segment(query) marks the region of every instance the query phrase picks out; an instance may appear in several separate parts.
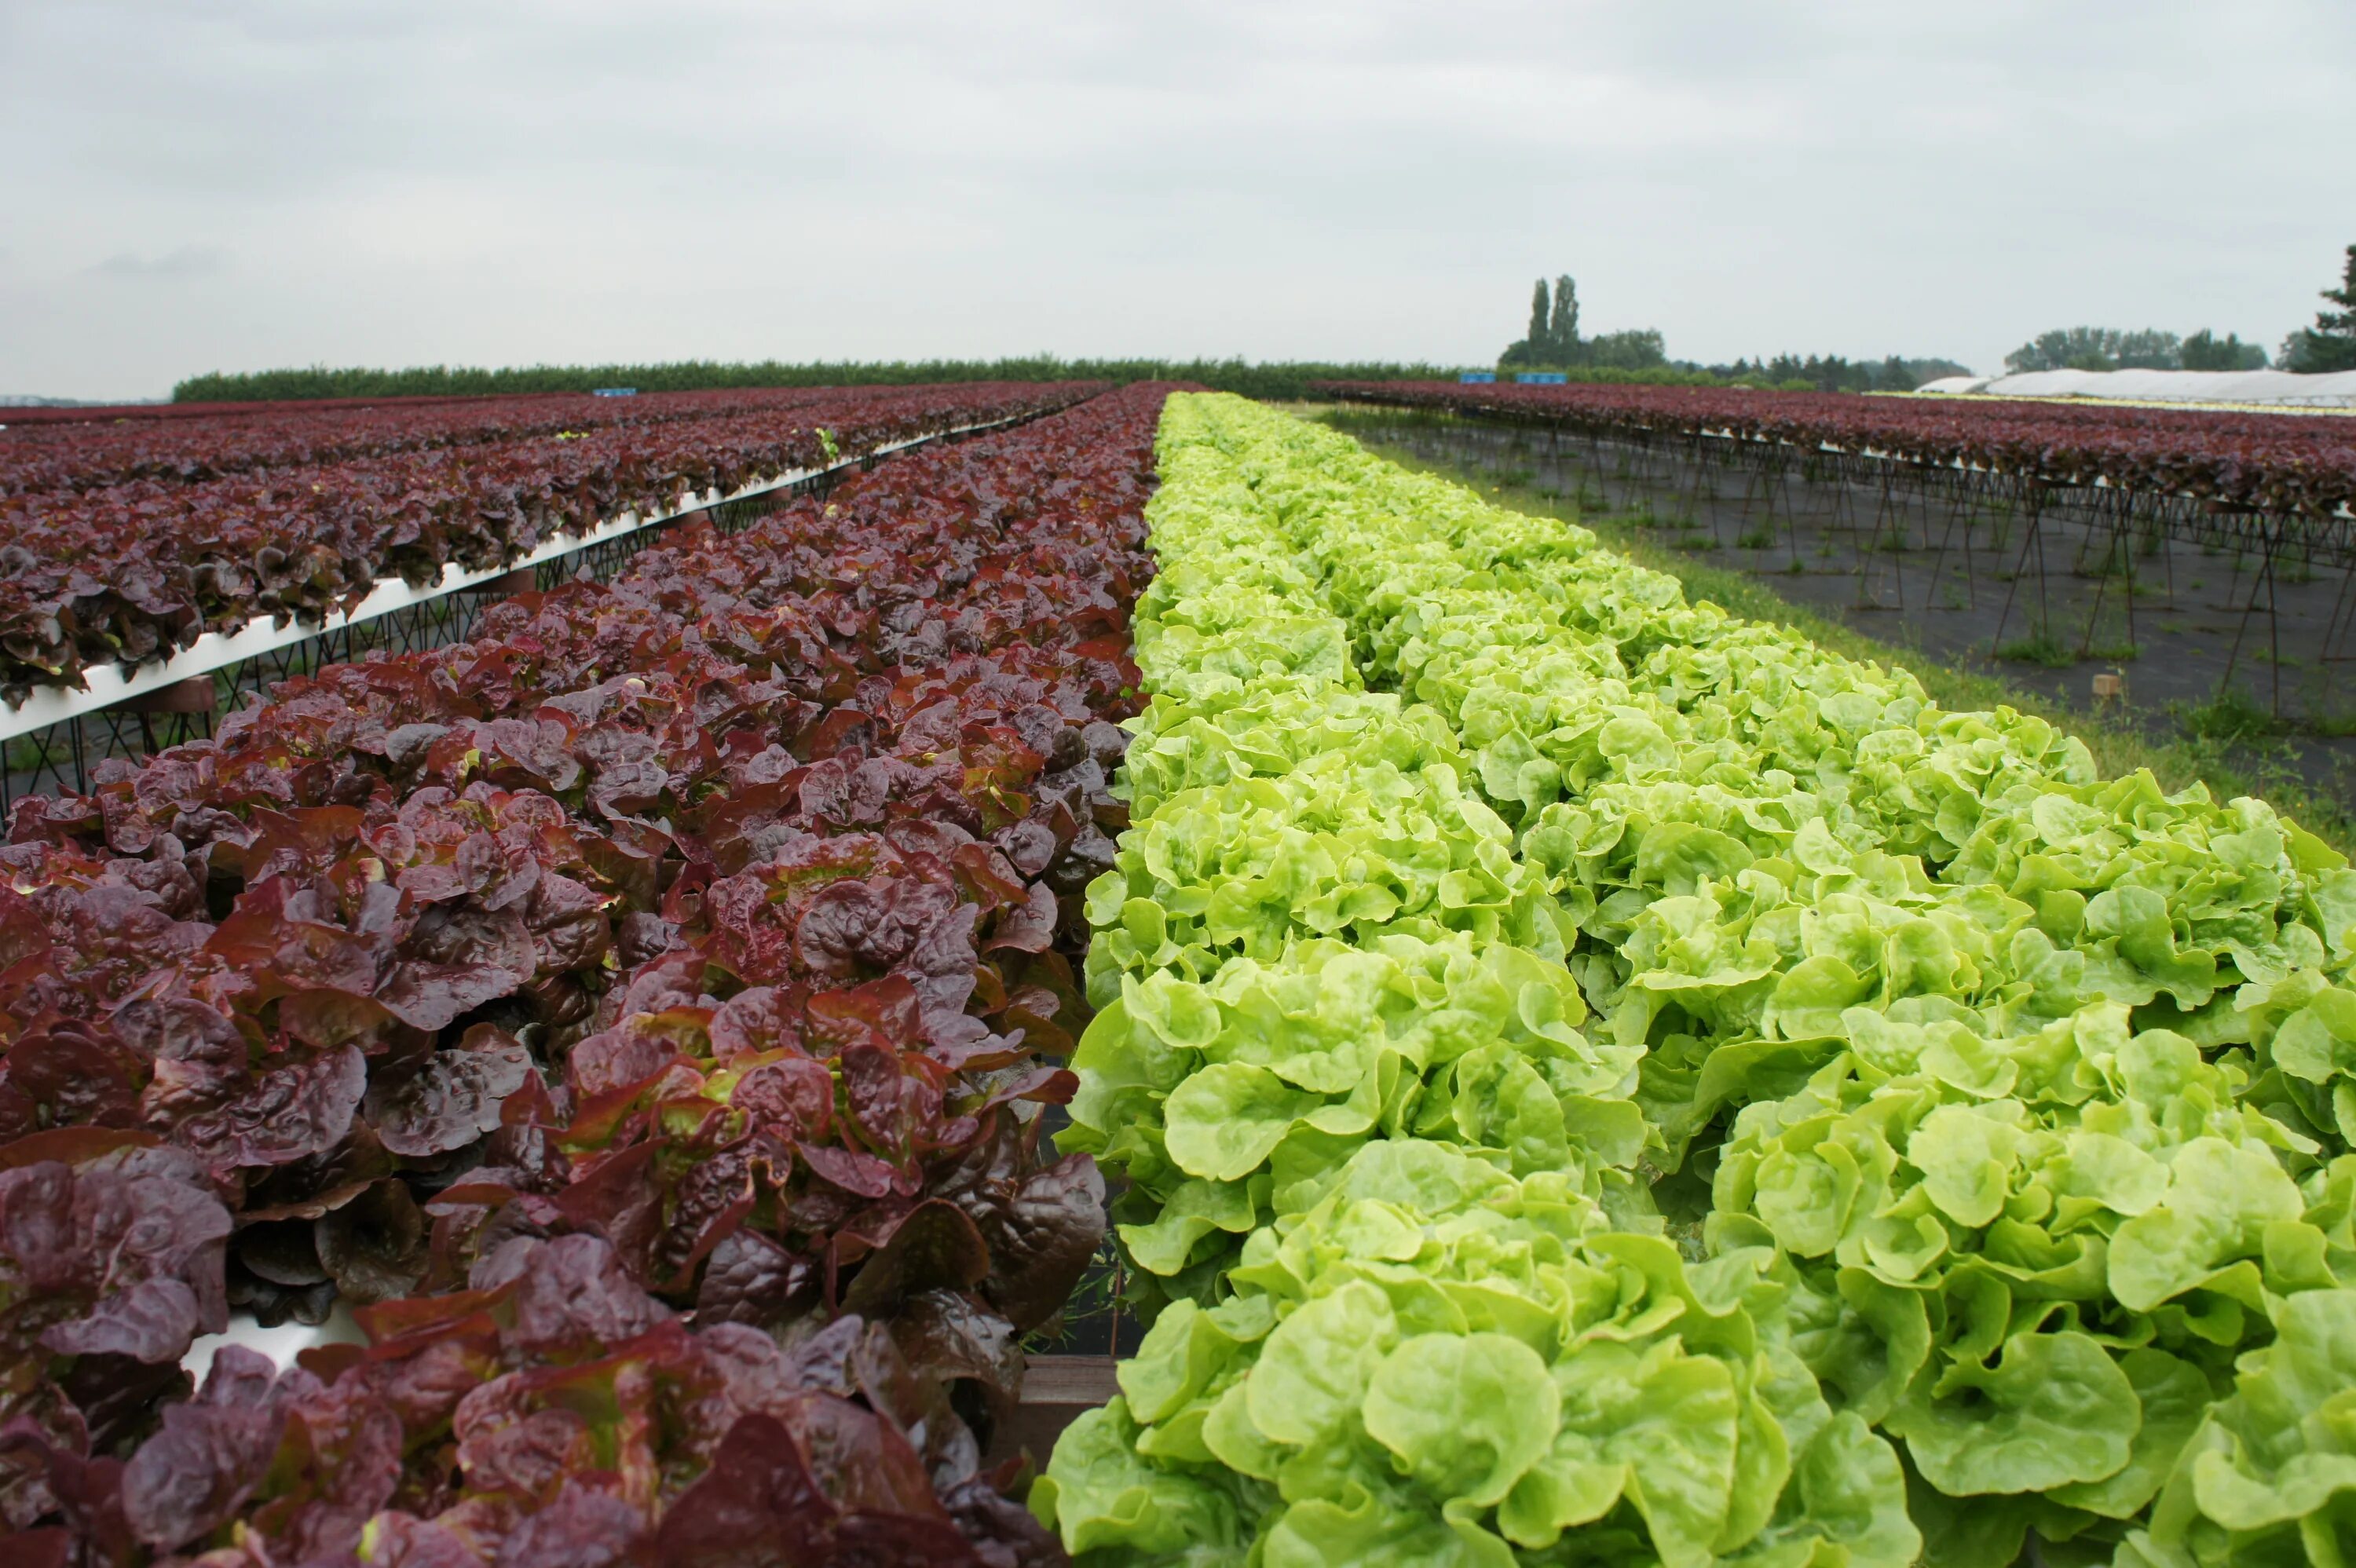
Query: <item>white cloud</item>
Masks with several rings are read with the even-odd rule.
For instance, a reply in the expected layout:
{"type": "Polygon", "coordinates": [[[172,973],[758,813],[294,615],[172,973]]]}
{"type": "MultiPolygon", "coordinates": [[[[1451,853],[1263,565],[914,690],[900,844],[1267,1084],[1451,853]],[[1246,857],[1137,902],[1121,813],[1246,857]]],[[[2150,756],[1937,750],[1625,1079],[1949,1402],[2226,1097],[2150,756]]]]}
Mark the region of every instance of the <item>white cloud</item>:
{"type": "Polygon", "coordinates": [[[120,251],[86,269],[88,275],[122,279],[166,280],[204,276],[222,270],[225,259],[221,251],[208,246],[185,245],[153,256],[120,251]]]}
{"type": "Polygon", "coordinates": [[[1708,360],[1772,351],[1945,354],[1987,367],[2040,328],[2080,321],[2237,331],[2270,342],[2309,317],[2356,227],[2356,95],[2345,91],[2356,17],[2344,0],[2115,5],[1996,0],[1905,8],[1858,0],[1794,3],[1246,5],[1202,0],[1133,8],[1014,0],[984,8],[912,0],[822,5],[757,1],[225,0],[22,0],[0,12],[0,134],[39,154],[0,165],[0,209],[18,216],[0,283],[0,390],[101,396],[158,391],[188,372],[296,363],[530,362],[696,356],[876,357],[1033,351],[1483,358],[1517,333],[1531,276],[1574,272],[1591,326],[1659,325],[1674,353],[1708,360]]]}

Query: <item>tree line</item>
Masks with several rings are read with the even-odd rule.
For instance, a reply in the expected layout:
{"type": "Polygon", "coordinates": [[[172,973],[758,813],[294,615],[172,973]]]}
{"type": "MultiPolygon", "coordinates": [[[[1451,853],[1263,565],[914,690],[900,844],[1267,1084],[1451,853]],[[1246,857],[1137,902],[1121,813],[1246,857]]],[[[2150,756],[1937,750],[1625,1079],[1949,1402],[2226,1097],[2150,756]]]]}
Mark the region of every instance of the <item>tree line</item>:
{"type": "Polygon", "coordinates": [[[1581,336],[1575,278],[1562,273],[1550,285],[1543,277],[1535,283],[1527,331],[1499,355],[1498,371],[1559,371],[1575,379],[1668,379],[1837,391],[1905,391],[1941,377],[1970,374],[1967,367],[1945,358],[1910,358],[1894,355],[1881,360],[1850,360],[1843,357],[1789,354],[1708,366],[1669,359],[1662,332],[1654,328],[1626,329],[1590,336],[1581,336]]]}
{"type": "Polygon", "coordinates": [[[172,389],[175,402],[303,400],[318,399],[513,394],[628,388],[646,392],[775,387],[939,384],[973,381],[1181,380],[1260,399],[1296,400],[1309,397],[1311,383],[1321,380],[1453,379],[1457,367],[1403,362],[1251,362],[1242,359],[1068,358],[1042,355],[988,360],[941,359],[880,361],[712,361],[494,368],[434,366],[397,369],[315,367],[191,376],[172,389]]]}
{"type": "Polygon", "coordinates": [[[1580,310],[1574,279],[1564,273],[1556,280],[1552,292],[1543,277],[1535,285],[1528,329],[1524,337],[1508,346],[1498,357],[1499,369],[1548,370],[1599,369],[1638,371],[1670,368],[1663,335],[1656,329],[1629,329],[1584,338],[1579,325],[1580,310]]]}
{"type": "Polygon", "coordinates": [[[2084,326],[2047,331],[2006,357],[2007,370],[2016,373],[2069,369],[2104,371],[2138,368],[2223,371],[2263,369],[2272,366],[2296,373],[2323,373],[2356,369],[2356,245],[2350,245],[2340,286],[2320,292],[2327,304],[2340,307],[2318,312],[2315,325],[2292,331],[2283,341],[2273,359],[2257,342],[2244,343],[2235,333],[2220,339],[2208,328],[2180,338],[2173,332],[2154,328],[2128,331],[2084,326]]]}
{"type": "MultiPolygon", "coordinates": [[[[582,391],[615,387],[657,391],[763,387],[900,385],[988,380],[1183,380],[1260,399],[1298,400],[1311,396],[1312,383],[1331,379],[1377,380],[1450,379],[1459,368],[1428,363],[1066,358],[1039,355],[986,360],[713,361],[495,368],[434,366],[398,369],[316,367],[195,375],[175,385],[173,401],[254,401],[582,391]]],[[[1559,370],[1578,379],[1686,384],[1740,384],[1843,391],[1900,391],[1969,370],[1952,359],[1892,356],[1879,360],[1787,354],[1709,366],[1670,359],[1657,328],[1626,329],[1592,336],[1581,334],[1575,279],[1566,274],[1535,285],[1527,331],[1495,361],[1498,370],[1559,370]]],[[[2183,337],[2166,331],[2074,327],[2047,332],[2006,357],[2008,368],[2260,368],[2269,362],[2261,347],[2204,329],[2183,337]]],[[[2314,373],[2356,369],[2356,245],[2350,245],[2341,286],[2321,292],[2330,308],[2286,339],[2276,360],[2283,369],[2314,373]]]]}
{"type": "Polygon", "coordinates": [[[2270,366],[2269,357],[2259,344],[2244,342],[2233,333],[2221,340],[2206,328],[2183,338],[2172,331],[2152,328],[2131,330],[2079,326],[2048,331],[2006,356],[2007,370],[2016,374],[2067,369],[2110,371],[2127,369],[2203,370],[2222,371],[2264,369],[2270,366]]]}

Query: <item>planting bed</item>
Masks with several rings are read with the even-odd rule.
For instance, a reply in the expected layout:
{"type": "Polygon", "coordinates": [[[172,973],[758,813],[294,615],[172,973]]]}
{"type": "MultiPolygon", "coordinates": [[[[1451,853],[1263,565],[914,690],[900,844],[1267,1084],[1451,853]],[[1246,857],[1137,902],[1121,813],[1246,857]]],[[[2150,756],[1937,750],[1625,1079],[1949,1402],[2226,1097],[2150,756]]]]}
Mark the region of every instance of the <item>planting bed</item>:
{"type": "Polygon", "coordinates": [[[679,393],[622,399],[574,394],[447,400],[392,400],[372,404],[327,403],[198,407],[175,419],[123,419],[117,410],[48,411],[56,415],[84,415],[27,424],[13,409],[0,421],[0,495],[89,490],[140,480],[194,483],[258,469],[297,468],[405,452],[534,437],[574,437],[595,429],[654,426],[720,414],[777,411],[841,401],[843,389],[823,388],[679,393]]]}
{"type": "Polygon", "coordinates": [[[1930,468],[1978,470],[2061,485],[2109,487],[2216,501],[2323,526],[2326,519],[2356,520],[2356,431],[2332,416],[2160,409],[2138,405],[1990,400],[1913,399],[1700,388],[1598,385],[1533,387],[1425,383],[1333,383],[1316,389],[1346,400],[1451,411],[1535,423],[1643,434],[1667,440],[1714,437],[1808,453],[1835,452],[1877,456],[1930,468]]]}
{"type": "Polygon", "coordinates": [[[577,584],[494,607],[474,642],[290,681],[208,741],[102,768],[92,795],[26,800],[12,818],[0,1144],[0,1511],[46,1561],[125,1562],[221,1545],[253,1562],[422,1553],[434,1560],[579,1561],[573,1553],[783,1552],[791,1562],[1032,1562],[1055,1553],[975,1440],[1016,1397],[1023,1337],[1055,1318],[1102,1234],[1102,1187],[1089,1161],[1040,1150],[1038,1108],[1070,1093],[1058,1056],[1080,1025],[1078,899],[1126,816],[1108,791],[1136,678],[1127,656],[1127,606],[1147,573],[1140,519],[1161,392],[1142,387],[998,436],[910,455],[728,539],[691,525],[606,586],[577,584]],[[229,1317],[312,1320],[353,1307],[366,1346],[317,1346],[288,1368],[226,1345],[192,1399],[179,1361],[229,1317]]]}
{"type": "Polygon", "coordinates": [[[2356,566],[2286,560],[2269,574],[2265,553],[2157,531],[2135,538],[2129,571],[2104,523],[2048,509],[2033,534],[2024,513],[1893,490],[1840,472],[1787,475],[1772,511],[1741,478],[1716,466],[1688,467],[1681,452],[1610,441],[1564,441],[1526,427],[1374,411],[1342,413],[1333,422],[1378,448],[1459,472],[1474,486],[1521,485],[1640,531],[1638,538],[1704,566],[1751,574],[1779,599],[1850,625],[1869,637],[1955,668],[1997,667],[2008,683],[2083,709],[2112,677],[2119,683],[2114,707],[2158,738],[2236,734],[2298,770],[2317,793],[2356,802],[2356,706],[2347,678],[2356,650],[2356,566]]]}
{"type": "MultiPolygon", "coordinates": [[[[83,488],[52,483],[0,496],[0,686],[15,702],[37,687],[75,687],[90,667],[166,657],[208,633],[233,631],[258,618],[316,619],[355,606],[392,577],[415,586],[439,582],[449,567],[477,571],[507,566],[560,535],[582,536],[621,513],[668,514],[684,497],[724,495],[943,429],[1066,405],[1087,388],[986,385],[951,389],[862,389],[694,419],[611,424],[577,432],[411,448],[285,467],[260,467],[187,483],[175,474],[83,488]]],[[[177,435],[187,427],[171,422],[153,429],[177,435]]]]}
{"type": "Polygon", "coordinates": [[[1669,547],[1772,581],[1773,592],[1945,661],[1999,660],[2008,677],[2078,702],[2116,699],[2158,734],[2190,733],[2298,770],[2317,793],[2347,795],[2355,717],[2344,677],[2356,654],[2356,428],[2339,417],[2094,405],[1754,392],[1724,389],[1348,385],[1333,390],[1392,426],[1368,434],[1561,489],[1586,506],[1639,513],[1669,547]]]}
{"type": "Polygon", "coordinates": [[[1088,897],[1092,1021],[1076,1053],[1071,1135],[1119,1183],[1119,1237],[1156,1317],[1114,1403],[1068,1430],[1033,1502],[1072,1550],[1110,1562],[1975,1563],[2344,1562],[2356,1539],[2356,871],[2265,805],[2096,777],[2083,745],[2018,713],[1944,713],[1911,679],[1724,614],[1567,528],[1378,463],[1344,438],[1228,399],[1179,398],[1165,418],[1151,539],[1162,569],[1138,610],[1138,657],[1151,697],[1125,763],[1134,825],[1088,897]]]}

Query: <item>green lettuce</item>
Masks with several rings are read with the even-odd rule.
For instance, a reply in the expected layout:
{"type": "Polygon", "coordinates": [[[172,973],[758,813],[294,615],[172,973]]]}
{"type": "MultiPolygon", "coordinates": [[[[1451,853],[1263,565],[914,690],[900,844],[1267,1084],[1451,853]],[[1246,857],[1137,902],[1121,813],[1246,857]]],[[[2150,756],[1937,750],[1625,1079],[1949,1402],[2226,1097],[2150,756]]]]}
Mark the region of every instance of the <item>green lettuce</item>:
{"type": "Polygon", "coordinates": [[[1908,1564],[1919,1552],[1897,1456],[1854,1414],[1831,1410],[1792,1345],[1784,1301],[1764,1248],[1695,1267],[1663,1238],[1628,1233],[1560,1173],[1508,1174],[1495,1160],[1422,1139],[1366,1142],[1336,1171],[1286,1190],[1292,1203],[1247,1238],[1228,1296],[1211,1306],[1180,1300],[1161,1312],[1138,1356],[1120,1368],[1123,1402],[1066,1435],[1033,1506],[1076,1552],[1118,1546],[1133,1562],[1169,1555],[1191,1527],[1232,1541],[1232,1520],[1258,1518],[1249,1548],[1264,1563],[1710,1563],[1908,1564]]]}
{"type": "Polygon", "coordinates": [[[1136,643],[1149,693],[1123,774],[1134,820],[1087,901],[1097,1022],[1081,1043],[1070,1133],[1127,1182],[1116,1216],[1156,1338],[1044,1489],[1066,1541],[1140,1562],[1182,1550],[1124,1520],[1211,1519],[1258,1562],[1881,1561],[1923,1532],[1928,1561],[1994,1568],[2034,1534],[2057,1562],[2341,1561],[2342,1493],[2305,1478],[2344,1449],[2322,1404],[2290,1420],[2251,1369],[2326,1332],[2355,1268],[2356,871],[2262,803],[2100,776],[2083,744],[2031,715],[1944,711],[1914,679],[1699,603],[1568,525],[1491,507],[1467,489],[1379,462],[1343,437],[1233,398],[1177,397],[1166,406],[1150,525],[1162,571],[1139,603],[1136,643]],[[1671,1354],[1615,1330],[1602,1349],[1565,1328],[1583,1270],[1665,1250],[1694,1307],[1671,1354]],[[1498,1208],[1498,1182],[1580,1215],[1541,1284],[1520,1250],[1483,1254],[1450,1225],[1498,1208]],[[1428,1147],[1459,1174],[1328,1211],[1353,1172],[1428,1147]],[[1741,1363],[1691,1338],[1733,1315],[1766,1360],[1741,1363]]]}

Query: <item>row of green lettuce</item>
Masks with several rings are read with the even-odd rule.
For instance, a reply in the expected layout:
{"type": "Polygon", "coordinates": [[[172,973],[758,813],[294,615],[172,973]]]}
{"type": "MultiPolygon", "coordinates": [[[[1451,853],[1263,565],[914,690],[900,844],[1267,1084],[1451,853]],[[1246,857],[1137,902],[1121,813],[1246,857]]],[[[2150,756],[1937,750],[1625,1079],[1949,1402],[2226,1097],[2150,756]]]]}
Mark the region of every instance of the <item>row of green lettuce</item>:
{"type": "Polygon", "coordinates": [[[1088,900],[1092,1000],[1069,1140],[1127,1182],[1115,1218],[1153,1325],[1114,1403],[1066,1435],[1033,1503],[1084,1561],[1264,1563],[2001,1564],[2034,1532],[2047,1563],[2356,1562],[2356,871],[2261,803],[2163,795],[2147,775],[2103,783],[2081,743],[2030,717],[1939,710],[1913,680],[1721,613],[1569,529],[1375,460],[1344,437],[1227,396],[1172,399],[1150,520],[1162,573],[1138,612],[1138,656],[1153,697],[1128,755],[1133,825],[1088,900]]]}

